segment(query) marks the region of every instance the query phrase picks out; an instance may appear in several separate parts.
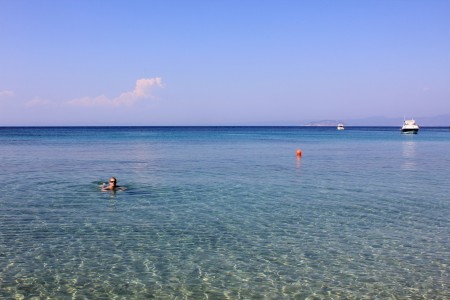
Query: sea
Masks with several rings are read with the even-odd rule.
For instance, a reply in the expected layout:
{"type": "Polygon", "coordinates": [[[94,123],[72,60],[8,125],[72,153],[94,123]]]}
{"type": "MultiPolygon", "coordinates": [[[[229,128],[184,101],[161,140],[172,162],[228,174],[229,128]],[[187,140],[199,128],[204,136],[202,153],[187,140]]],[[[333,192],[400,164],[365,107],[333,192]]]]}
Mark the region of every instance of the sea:
{"type": "Polygon", "coordinates": [[[403,299],[450,299],[450,128],[421,128],[418,134],[401,134],[398,127],[347,127],[343,132],[333,127],[0,127],[0,299],[403,299]],[[100,186],[112,176],[127,190],[102,192],[100,186]]]}

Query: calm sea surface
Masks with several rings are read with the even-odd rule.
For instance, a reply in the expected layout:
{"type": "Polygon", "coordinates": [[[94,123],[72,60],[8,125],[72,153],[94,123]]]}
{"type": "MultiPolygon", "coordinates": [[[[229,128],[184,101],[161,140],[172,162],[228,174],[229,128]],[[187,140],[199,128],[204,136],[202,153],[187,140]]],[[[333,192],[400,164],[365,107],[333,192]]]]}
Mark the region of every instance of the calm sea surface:
{"type": "Polygon", "coordinates": [[[450,130],[446,128],[424,128],[416,135],[403,135],[394,127],[356,127],[337,132],[336,128],[289,127],[88,127],[50,128],[0,128],[0,299],[352,299],[450,299],[450,130]],[[98,185],[116,175],[119,184],[129,188],[125,192],[101,192],[98,185]],[[296,149],[302,149],[302,159],[296,159],[296,149]]]}

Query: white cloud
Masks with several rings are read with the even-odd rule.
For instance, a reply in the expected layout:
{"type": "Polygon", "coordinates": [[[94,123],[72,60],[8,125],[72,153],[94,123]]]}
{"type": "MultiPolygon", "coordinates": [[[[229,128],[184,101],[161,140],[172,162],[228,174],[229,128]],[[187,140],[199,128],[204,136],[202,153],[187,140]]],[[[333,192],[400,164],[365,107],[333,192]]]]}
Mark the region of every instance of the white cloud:
{"type": "Polygon", "coordinates": [[[49,104],[50,102],[48,100],[39,98],[35,98],[32,100],[28,101],[25,105],[26,107],[30,107],[45,106],[49,104]]]}
{"type": "Polygon", "coordinates": [[[14,92],[9,90],[2,90],[4,91],[0,91],[0,98],[14,97],[12,96],[14,96],[14,92]]]}
{"type": "Polygon", "coordinates": [[[95,97],[85,97],[72,100],[67,102],[71,105],[82,106],[118,106],[127,105],[129,106],[141,100],[149,99],[153,98],[151,91],[156,87],[162,88],[163,86],[161,78],[158,77],[154,78],[146,78],[137,80],[134,90],[122,93],[117,97],[111,99],[103,95],[95,97]]]}
{"type": "Polygon", "coordinates": [[[106,105],[110,105],[112,104],[114,100],[109,100],[106,96],[102,95],[103,96],[91,97],[85,97],[72,100],[71,100],[67,102],[71,105],[80,106],[91,106],[106,105]]]}

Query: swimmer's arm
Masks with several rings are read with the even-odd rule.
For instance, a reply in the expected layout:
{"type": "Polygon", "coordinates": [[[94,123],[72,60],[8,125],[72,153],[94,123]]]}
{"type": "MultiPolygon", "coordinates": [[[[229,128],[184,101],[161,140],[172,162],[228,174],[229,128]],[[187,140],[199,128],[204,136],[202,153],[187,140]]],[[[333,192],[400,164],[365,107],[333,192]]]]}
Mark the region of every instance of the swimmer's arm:
{"type": "Polygon", "coordinates": [[[101,192],[102,191],[107,191],[112,190],[110,187],[105,184],[102,186],[101,192]]]}
{"type": "Polygon", "coordinates": [[[124,191],[128,189],[125,187],[116,186],[116,188],[115,189],[111,188],[108,186],[103,186],[101,190],[102,191],[111,191],[109,190],[124,191]]]}

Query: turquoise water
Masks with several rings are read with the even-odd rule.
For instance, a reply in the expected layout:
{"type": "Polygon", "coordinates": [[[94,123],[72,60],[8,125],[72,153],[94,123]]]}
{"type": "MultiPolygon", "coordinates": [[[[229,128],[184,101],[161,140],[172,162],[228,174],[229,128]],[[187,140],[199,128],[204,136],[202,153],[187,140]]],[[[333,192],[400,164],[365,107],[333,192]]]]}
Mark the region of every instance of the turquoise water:
{"type": "Polygon", "coordinates": [[[338,131],[332,128],[297,127],[92,127],[50,128],[0,128],[0,298],[11,299],[354,299],[450,299],[450,131],[446,128],[424,128],[416,135],[401,135],[398,128],[372,128],[356,127],[338,131]],[[128,187],[127,192],[100,192],[98,185],[116,175],[119,184],[128,187]],[[296,149],[302,149],[302,159],[296,159],[296,149]]]}

